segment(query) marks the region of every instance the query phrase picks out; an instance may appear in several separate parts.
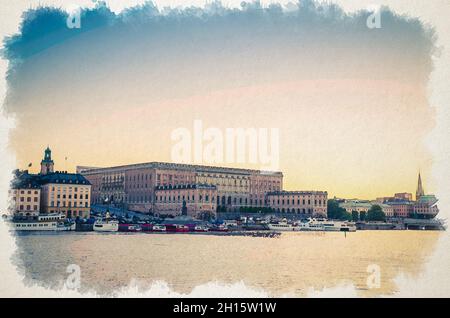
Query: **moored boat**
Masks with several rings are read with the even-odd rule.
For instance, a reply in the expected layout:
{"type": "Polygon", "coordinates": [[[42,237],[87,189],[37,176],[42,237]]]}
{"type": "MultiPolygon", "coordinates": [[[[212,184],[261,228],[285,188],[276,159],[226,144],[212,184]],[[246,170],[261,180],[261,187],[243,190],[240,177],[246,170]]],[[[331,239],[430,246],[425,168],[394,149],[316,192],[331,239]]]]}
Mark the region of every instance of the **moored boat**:
{"type": "Polygon", "coordinates": [[[119,224],[119,231],[122,232],[138,232],[142,231],[142,227],[138,224],[119,224]]]}
{"type": "Polygon", "coordinates": [[[209,230],[209,228],[205,226],[201,225],[196,225],[194,228],[194,232],[208,232],[209,230]]]}
{"type": "Polygon", "coordinates": [[[177,224],[176,227],[176,232],[189,232],[189,227],[185,225],[177,224]]]}
{"type": "Polygon", "coordinates": [[[117,232],[119,229],[119,222],[115,220],[111,220],[105,219],[106,220],[98,219],[100,220],[96,220],[93,227],[93,230],[99,232],[117,232]]]}
{"type": "Polygon", "coordinates": [[[166,226],[164,225],[153,225],[152,230],[154,232],[166,232],[166,226]]]}
{"type": "Polygon", "coordinates": [[[64,221],[64,215],[55,213],[53,214],[42,214],[33,219],[23,219],[13,218],[10,223],[13,230],[20,231],[55,231],[61,228],[61,223],[64,227],[63,219],[64,221]]]}
{"type": "Polygon", "coordinates": [[[69,222],[65,221],[67,222],[61,222],[57,224],[57,226],[56,230],[59,231],[75,231],[76,227],[76,223],[74,222],[69,222]]]}
{"type": "Polygon", "coordinates": [[[324,231],[330,231],[349,232],[354,232],[356,231],[356,227],[355,223],[351,222],[343,221],[327,221],[323,222],[324,231]]]}
{"type": "Polygon", "coordinates": [[[275,231],[295,231],[296,229],[294,225],[289,223],[285,220],[284,220],[277,223],[268,223],[267,225],[270,230],[275,231]]]}
{"type": "Polygon", "coordinates": [[[226,225],[222,224],[216,226],[214,226],[209,229],[209,231],[222,232],[228,232],[229,230],[229,229],[226,225]]]}

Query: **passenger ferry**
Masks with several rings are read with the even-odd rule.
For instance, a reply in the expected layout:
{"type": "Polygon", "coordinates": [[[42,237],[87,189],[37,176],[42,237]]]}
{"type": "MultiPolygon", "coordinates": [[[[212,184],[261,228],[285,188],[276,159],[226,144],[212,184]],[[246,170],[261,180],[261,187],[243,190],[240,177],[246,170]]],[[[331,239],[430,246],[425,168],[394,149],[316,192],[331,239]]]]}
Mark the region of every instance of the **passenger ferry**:
{"type": "Polygon", "coordinates": [[[10,222],[12,229],[19,231],[42,231],[75,230],[75,223],[69,223],[64,221],[65,216],[62,214],[52,213],[54,214],[43,214],[36,216],[37,219],[29,220],[15,219],[14,217],[10,222]]]}
{"type": "Polygon", "coordinates": [[[308,222],[303,223],[299,223],[299,231],[329,231],[352,232],[356,232],[356,225],[354,222],[342,221],[332,221],[325,219],[321,218],[317,219],[313,218],[313,219],[309,218],[308,222]]]}
{"type": "Polygon", "coordinates": [[[268,226],[270,230],[279,231],[331,231],[352,232],[356,232],[356,227],[355,223],[351,222],[343,221],[330,221],[326,219],[319,219],[311,218],[306,222],[300,222],[295,224],[291,224],[284,220],[280,222],[276,223],[269,223],[268,226]]]}
{"type": "Polygon", "coordinates": [[[311,219],[306,222],[301,222],[297,224],[296,229],[299,231],[324,231],[324,227],[322,223],[311,219]]]}
{"type": "Polygon", "coordinates": [[[275,231],[292,231],[299,230],[292,224],[290,224],[285,220],[282,221],[277,223],[269,223],[268,226],[269,229],[275,231]]]}
{"type": "Polygon", "coordinates": [[[324,229],[326,231],[331,231],[350,232],[356,232],[356,227],[355,223],[351,222],[343,221],[336,221],[330,222],[328,221],[323,223],[324,229]]]}

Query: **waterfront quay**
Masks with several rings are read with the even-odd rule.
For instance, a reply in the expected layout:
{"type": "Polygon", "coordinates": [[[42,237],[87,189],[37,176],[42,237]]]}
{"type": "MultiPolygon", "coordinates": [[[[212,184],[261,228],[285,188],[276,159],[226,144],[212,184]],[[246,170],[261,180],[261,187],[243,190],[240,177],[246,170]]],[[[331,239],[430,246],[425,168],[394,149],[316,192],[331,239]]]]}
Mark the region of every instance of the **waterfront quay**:
{"type": "Polygon", "coordinates": [[[284,190],[283,185],[283,173],[257,170],[156,162],[102,168],[78,166],[77,172],[55,171],[51,150],[47,146],[38,173],[31,173],[27,170],[15,170],[9,193],[11,205],[5,219],[9,219],[16,230],[29,231],[36,230],[122,232],[219,233],[259,231],[323,231],[390,230],[445,230],[445,224],[435,216],[440,212],[437,205],[438,199],[432,194],[426,194],[422,185],[422,179],[419,172],[415,200],[411,193],[403,192],[373,200],[329,198],[326,190],[284,190]]]}

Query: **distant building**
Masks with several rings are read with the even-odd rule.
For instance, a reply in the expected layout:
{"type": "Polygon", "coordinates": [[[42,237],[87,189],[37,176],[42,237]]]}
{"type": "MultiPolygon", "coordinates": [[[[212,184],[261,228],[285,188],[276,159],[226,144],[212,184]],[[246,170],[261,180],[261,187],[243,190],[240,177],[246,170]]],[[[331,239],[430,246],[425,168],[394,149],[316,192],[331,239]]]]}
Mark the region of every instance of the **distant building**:
{"type": "Polygon", "coordinates": [[[386,216],[387,217],[393,217],[394,215],[394,209],[391,205],[382,203],[384,204],[377,204],[379,205],[386,216]]]}
{"type": "Polygon", "coordinates": [[[416,192],[416,201],[413,201],[412,194],[407,192],[401,193],[397,193],[392,197],[385,197],[377,198],[376,202],[381,205],[387,217],[406,218],[410,217],[415,218],[422,218],[424,219],[433,218],[438,214],[439,210],[437,206],[437,198],[433,195],[426,195],[423,188],[421,175],[419,171],[416,192]]]}
{"type": "Polygon", "coordinates": [[[386,202],[392,201],[396,198],[392,197],[379,197],[377,198],[376,198],[375,202],[378,203],[382,204],[386,202]]]}
{"type": "Polygon", "coordinates": [[[406,193],[395,193],[394,198],[396,200],[412,201],[413,200],[412,193],[408,193],[404,192],[406,193]]]}
{"type": "Polygon", "coordinates": [[[40,184],[33,177],[29,177],[28,171],[21,172],[17,170],[15,173],[15,177],[13,181],[9,190],[10,208],[11,213],[23,217],[34,216],[38,216],[40,212],[40,197],[41,193],[40,184]]]}
{"type": "Polygon", "coordinates": [[[389,205],[393,208],[393,213],[392,217],[399,218],[405,218],[410,217],[413,213],[413,211],[414,203],[410,201],[400,200],[395,200],[397,201],[393,201],[386,203],[389,205]]]}
{"type": "Polygon", "coordinates": [[[349,200],[338,205],[346,210],[346,212],[351,213],[354,211],[358,212],[358,216],[359,215],[363,212],[367,214],[370,209],[375,205],[379,205],[387,217],[389,217],[393,216],[394,212],[392,207],[386,204],[378,202],[378,200],[373,202],[363,201],[353,200],[349,200]]]}
{"type": "Polygon", "coordinates": [[[63,214],[68,218],[77,218],[75,217],[88,218],[90,214],[91,186],[88,180],[81,175],[64,172],[54,171],[54,163],[51,157],[51,151],[48,146],[45,151],[43,160],[41,162],[41,169],[39,174],[30,174],[27,170],[23,171],[16,171],[14,178],[11,183],[10,195],[12,200],[10,208],[12,213],[16,215],[28,217],[35,217],[40,214],[57,213],[63,214]]]}
{"type": "Polygon", "coordinates": [[[339,204],[340,207],[345,209],[347,213],[351,213],[354,211],[358,212],[358,216],[362,212],[367,213],[372,206],[372,204],[367,202],[362,202],[354,200],[348,200],[350,201],[343,202],[339,204]]]}
{"type": "Polygon", "coordinates": [[[89,218],[90,214],[90,196],[91,186],[88,180],[81,175],[64,172],[56,172],[40,176],[41,190],[41,212],[46,213],[58,213],[63,214],[68,218],[74,218],[78,217],[83,218],[89,218]]]}
{"type": "Polygon", "coordinates": [[[293,213],[301,215],[305,217],[327,217],[327,191],[279,191],[277,192],[269,192],[266,196],[267,205],[276,212],[285,213],[293,213]]]}
{"type": "Polygon", "coordinates": [[[413,217],[417,218],[430,219],[435,217],[439,212],[439,210],[437,206],[438,199],[433,195],[421,195],[418,200],[417,200],[413,206],[413,217]]]}
{"type": "Polygon", "coordinates": [[[157,186],[155,189],[155,204],[154,213],[161,215],[173,215],[171,216],[185,215],[200,219],[208,219],[216,216],[217,204],[217,187],[213,185],[201,184],[191,184],[193,185],[157,186]]]}

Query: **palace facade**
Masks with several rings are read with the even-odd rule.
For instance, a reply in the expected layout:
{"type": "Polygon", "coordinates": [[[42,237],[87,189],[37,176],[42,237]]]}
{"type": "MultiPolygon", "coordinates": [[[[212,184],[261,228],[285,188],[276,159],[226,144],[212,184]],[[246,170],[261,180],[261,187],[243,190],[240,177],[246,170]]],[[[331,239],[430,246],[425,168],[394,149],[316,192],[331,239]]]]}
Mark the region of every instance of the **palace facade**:
{"type": "Polygon", "coordinates": [[[83,175],[92,185],[92,202],[99,204],[110,203],[127,207],[128,209],[147,213],[157,213],[155,192],[161,186],[169,186],[206,185],[214,186],[216,190],[214,201],[217,207],[224,211],[238,211],[242,207],[266,207],[266,194],[275,191],[281,191],[283,186],[283,174],[279,172],[269,172],[256,170],[181,164],[154,162],[149,163],[135,164],[105,168],[77,167],[77,172],[83,175]]]}
{"type": "Polygon", "coordinates": [[[180,215],[184,215],[199,219],[209,219],[216,215],[217,205],[217,187],[213,185],[203,184],[188,184],[190,185],[160,186],[155,187],[155,199],[154,212],[160,215],[171,215],[175,216],[180,215]]]}
{"type": "Polygon", "coordinates": [[[270,192],[266,195],[268,206],[276,212],[283,213],[294,213],[303,215],[305,217],[327,217],[327,206],[328,196],[327,192],[321,191],[279,191],[275,192],[270,192]]]}

